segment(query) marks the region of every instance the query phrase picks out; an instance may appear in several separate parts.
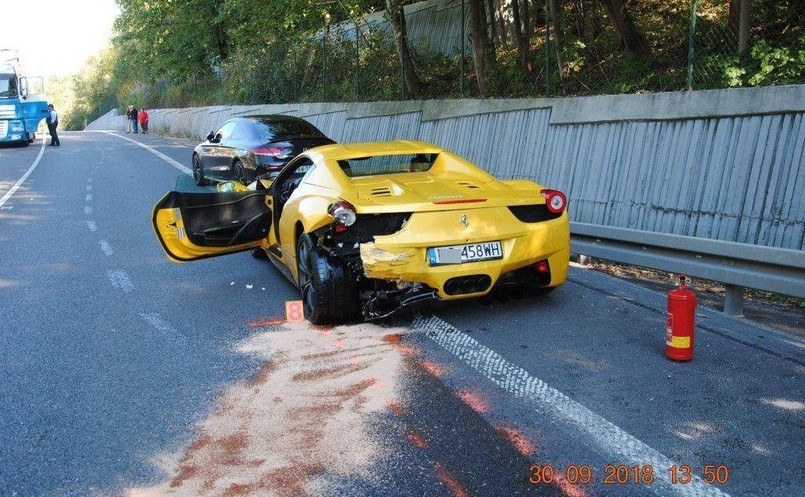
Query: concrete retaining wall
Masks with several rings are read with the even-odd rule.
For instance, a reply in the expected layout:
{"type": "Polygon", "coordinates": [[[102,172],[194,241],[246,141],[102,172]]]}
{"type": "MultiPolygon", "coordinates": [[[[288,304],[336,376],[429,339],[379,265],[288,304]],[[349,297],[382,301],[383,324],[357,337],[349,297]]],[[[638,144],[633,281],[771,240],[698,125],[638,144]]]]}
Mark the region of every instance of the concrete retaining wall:
{"type": "MultiPolygon", "coordinates": [[[[491,100],[461,100],[244,106],[149,110],[152,131],[188,135],[200,139],[231,117],[259,113],[283,113],[304,117],[338,142],[386,140],[400,138],[425,140],[449,148],[501,178],[525,177],[569,193],[572,221],[801,250],[805,249],[805,85],[779,87],[558,99],[491,100]]],[[[115,116],[113,112],[88,125],[87,129],[125,129],[125,116],[115,116]]]]}

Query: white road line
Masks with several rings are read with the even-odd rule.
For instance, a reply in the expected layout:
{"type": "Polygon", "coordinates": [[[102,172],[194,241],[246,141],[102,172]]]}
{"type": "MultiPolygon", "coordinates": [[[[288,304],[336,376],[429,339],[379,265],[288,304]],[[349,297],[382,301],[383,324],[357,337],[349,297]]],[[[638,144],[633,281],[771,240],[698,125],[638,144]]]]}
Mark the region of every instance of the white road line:
{"type": "Polygon", "coordinates": [[[151,147],[131,138],[123,136],[114,132],[108,131],[97,131],[129,141],[147,150],[170,164],[185,174],[192,175],[192,170],[164,154],[151,147]]]}
{"type": "Polygon", "coordinates": [[[32,165],[28,169],[25,173],[17,182],[0,200],[0,207],[2,207],[11,197],[23,183],[37,166],[39,163],[44,153],[45,147],[45,138],[43,137],[39,153],[32,165]]]}
{"type": "Polygon", "coordinates": [[[92,185],[90,184],[88,184],[86,188],[86,189],[88,192],[92,191],[92,185]]]}
{"type": "Polygon", "coordinates": [[[141,317],[169,339],[182,345],[188,345],[188,340],[183,334],[174,328],[157,313],[138,313],[141,317]]]}
{"type": "Polygon", "coordinates": [[[123,290],[125,293],[129,293],[134,290],[134,286],[129,277],[124,271],[118,270],[107,270],[107,275],[111,283],[114,288],[123,290]]]}
{"type": "Polygon", "coordinates": [[[100,246],[102,251],[108,256],[110,256],[114,254],[113,250],[111,246],[108,242],[104,240],[100,240],[99,243],[100,246]]]}
{"type": "Polygon", "coordinates": [[[636,465],[653,465],[656,482],[662,485],[651,485],[649,489],[659,495],[679,495],[689,497],[729,497],[717,488],[694,480],[685,485],[671,484],[669,472],[664,468],[670,468],[675,462],[618,427],[514,364],[509,363],[506,359],[446,322],[436,317],[417,317],[412,324],[413,329],[424,331],[428,337],[503,389],[516,396],[531,402],[543,412],[550,413],[560,420],[575,427],[603,451],[618,456],[621,461],[636,465]]]}
{"type": "Polygon", "coordinates": [[[87,203],[88,202],[92,201],[92,194],[87,194],[85,199],[87,203]]]}
{"type": "Polygon", "coordinates": [[[96,232],[97,230],[97,224],[93,221],[89,220],[91,221],[87,221],[87,225],[89,230],[92,232],[96,232]]]}
{"type": "Polygon", "coordinates": [[[90,205],[86,206],[85,205],[84,212],[86,215],[90,215],[93,213],[93,209],[92,206],[88,206],[90,205]]]}

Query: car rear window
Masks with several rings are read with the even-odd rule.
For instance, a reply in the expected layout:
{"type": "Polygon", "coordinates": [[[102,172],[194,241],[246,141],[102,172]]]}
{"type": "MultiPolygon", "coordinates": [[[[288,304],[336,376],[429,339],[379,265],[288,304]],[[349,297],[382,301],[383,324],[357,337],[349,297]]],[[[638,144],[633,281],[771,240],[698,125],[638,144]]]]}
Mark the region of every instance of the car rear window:
{"type": "Polygon", "coordinates": [[[256,120],[254,129],[257,135],[265,141],[270,141],[295,137],[324,137],[323,133],[311,124],[304,121],[291,120],[285,121],[256,120]]]}
{"type": "Polygon", "coordinates": [[[353,177],[427,171],[431,168],[438,155],[438,154],[423,154],[405,154],[373,156],[348,159],[338,161],[341,168],[347,176],[353,177]]]}

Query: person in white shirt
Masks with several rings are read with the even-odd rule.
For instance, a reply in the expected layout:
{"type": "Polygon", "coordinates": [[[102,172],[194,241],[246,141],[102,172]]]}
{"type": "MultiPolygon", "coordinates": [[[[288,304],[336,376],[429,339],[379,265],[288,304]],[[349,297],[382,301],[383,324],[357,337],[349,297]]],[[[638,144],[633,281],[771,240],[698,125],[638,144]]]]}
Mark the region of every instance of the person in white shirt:
{"type": "Polygon", "coordinates": [[[47,116],[46,121],[51,138],[50,146],[60,146],[59,138],[57,133],[58,119],[58,113],[56,112],[53,104],[49,104],[48,107],[49,112],[47,116]]]}

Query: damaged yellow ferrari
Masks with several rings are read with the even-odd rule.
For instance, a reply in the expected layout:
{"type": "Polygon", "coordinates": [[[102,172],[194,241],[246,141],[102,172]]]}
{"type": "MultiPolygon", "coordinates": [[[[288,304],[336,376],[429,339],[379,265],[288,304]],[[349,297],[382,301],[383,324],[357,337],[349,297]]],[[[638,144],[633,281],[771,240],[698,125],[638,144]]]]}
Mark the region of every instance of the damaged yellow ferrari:
{"type": "Polygon", "coordinates": [[[291,161],[273,180],[260,179],[242,191],[200,193],[170,192],[154,208],[152,221],[158,239],[171,261],[182,262],[249,250],[257,257],[268,257],[300,289],[306,318],[314,323],[381,318],[418,301],[433,299],[452,300],[483,296],[494,289],[513,286],[533,294],[546,294],[566,281],[570,244],[566,195],[528,180],[499,180],[454,153],[426,142],[400,141],[325,145],[308,150],[291,161]]]}

